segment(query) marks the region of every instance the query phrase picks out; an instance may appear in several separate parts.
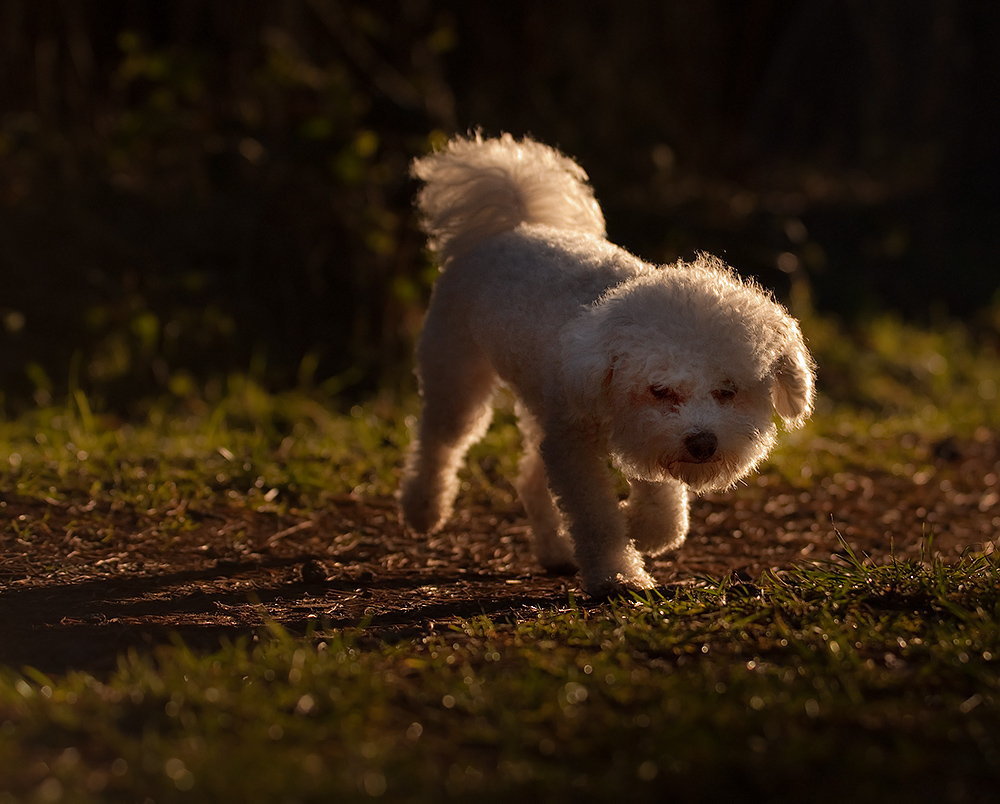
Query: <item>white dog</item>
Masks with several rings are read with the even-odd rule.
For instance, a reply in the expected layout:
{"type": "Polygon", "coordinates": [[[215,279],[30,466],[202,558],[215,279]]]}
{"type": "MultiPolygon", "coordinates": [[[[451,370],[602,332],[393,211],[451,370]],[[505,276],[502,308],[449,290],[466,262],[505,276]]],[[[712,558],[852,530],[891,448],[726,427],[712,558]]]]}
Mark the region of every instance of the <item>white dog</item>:
{"type": "Polygon", "coordinates": [[[455,138],[439,151],[414,162],[413,173],[425,183],[416,200],[443,273],[435,286],[418,348],[418,371],[424,406],[417,436],[408,456],[400,494],[403,519],[414,532],[433,532],[450,516],[458,487],[456,475],[468,447],[483,435],[490,421],[494,394],[501,381],[514,391],[526,449],[517,488],[532,527],[535,558],[550,571],[579,566],[586,591],[596,596],[656,586],[641,558],[680,546],[688,530],[688,492],[729,487],[756,467],[775,442],[774,410],[788,427],[799,427],[811,412],[814,398],[813,364],[797,324],[771,297],[710,256],[663,267],[650,266],[605,239],[604,219],[583,170],[572,160],[538,142],[505,135],[497,139],[455,138]],[[620,505],[608,463],[609,456],[630,482],[628,501],[620,505]]]}

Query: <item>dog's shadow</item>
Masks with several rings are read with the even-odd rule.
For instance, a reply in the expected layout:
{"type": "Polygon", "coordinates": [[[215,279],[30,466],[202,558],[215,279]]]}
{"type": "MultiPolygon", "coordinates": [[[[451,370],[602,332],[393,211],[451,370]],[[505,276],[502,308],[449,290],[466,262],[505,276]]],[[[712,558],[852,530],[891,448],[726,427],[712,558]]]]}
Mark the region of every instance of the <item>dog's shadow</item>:
{"type": "Polygon", "coordinates": [[[566,609],[575,591],[575,580],[567,577],[447,568],[388,572],[336,565],[330,573],[322,572],[323,562],[310,553],[210,563],[203,568],[111,578],[105,577],[8,588],[0,595],[0,618],[6,631],[0,646],[0,663],[16,670],[30,667],[46,674],[60,674],[74,669],[100,675],[114,671],[122,654],[133,650],[145,654],[178,641],[190,649],[206,654],[243,641],[249,644],[277,629],[298,637],[348,632],[365,641],[395,641],[447,632],[450,625],[483,616],[500,623],[538,616],[541,611],[566,609]]]}

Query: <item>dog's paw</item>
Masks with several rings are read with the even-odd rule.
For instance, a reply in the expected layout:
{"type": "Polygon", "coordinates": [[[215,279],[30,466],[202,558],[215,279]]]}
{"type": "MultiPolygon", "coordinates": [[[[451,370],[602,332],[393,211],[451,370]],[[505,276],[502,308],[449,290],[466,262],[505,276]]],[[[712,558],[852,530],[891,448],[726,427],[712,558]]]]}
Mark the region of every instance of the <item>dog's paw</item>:
{"type": "Polygon", "coordinates": [[[415,474],[405,477],[397,494],[397,499],[403,523],[410,532],[421,535],[428,535],[438,532],[450,518],[453,512],[454,489],[446,484],[442,485],[437,477],[424,474],[415,474]]]}
{"type": "Polygon", "coordinates": [[[536,534],[533,545],[533,551],[538,562],[548,574],[561,575],[571,575],[577,571],[577,564],[572,546],[567,540],[559,537],[539,538],[536,534]]]}
{"type": "Polygon", "coordinates": [[[676,482],[653,483],[633,481],[628,502],[624,506],[629,536],[640,553],[647,556],[657,556],[680,547],[686,538],[689,525],[687,489],[681,484],[676,482]]]}
{"type": "Polygon", "coordinates": [[[409,531],[418,534],[430,534],[439,530],[450,512],[442,511],[442,507],[427,498],[403,492],[399,499],[402,522],[409,531]]]}
{"type": "Polygon", "coordinates": [[[641,529],[630,529],[630,534],[638,551],[645,556],[656,557],[678,549],[682,546],[686,538],[686,532],[678,532],[661,527],[655,530],[651,528],[641,529]]]}
{"type": "Polygon", "coordinates": [[[649,573],[642,569],[633,568],[626,572],[619,572],[610,577],[590,578],[584,578],[584,590],[591,596],[598,599],[607,599],[615,597],[626,596],[632,592],[642,592],[656,589],[659,585],[649,573]]]}

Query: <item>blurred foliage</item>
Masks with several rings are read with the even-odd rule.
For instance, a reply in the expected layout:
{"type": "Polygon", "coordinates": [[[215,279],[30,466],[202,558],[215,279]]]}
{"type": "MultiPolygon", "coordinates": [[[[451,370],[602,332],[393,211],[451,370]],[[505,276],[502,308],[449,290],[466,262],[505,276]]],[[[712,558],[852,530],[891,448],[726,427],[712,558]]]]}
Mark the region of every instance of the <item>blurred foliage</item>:
{"type": "Polygon", "coordinates": [[[989,337],[997,272],[1000,156],[991,139],[997,126],[1000,13],[986,0],[884,4],[774,0],[637,3],[629,15],[599,4],[517,2],[500,7],[447,0],[246,0],[237,7],[219,0],[36,3],[8,0],[0,8],[0,248],[0,384],[8,410],[84,390],[95,406],[134,411],[136,401],[163,394],[211,398],[235,370],[272,389],[304,386],[357,397],[408,382],[409,353],[434,274],[412,219],[408,161],[444,133],[475,127],[534,134],[576,156],[589,172],[606,212],[612,238],[651,260],[666,261],[702,250],[717,252],[785,297],[806,289],[817,309],[856,319],[887,308],[931,322],[974,313],[989,337]]]}
{"type": "Polygon", "coordinates": [[[103,404],[126,405],[148,393],[198,394],[234,367],[276,387],[321,382],[334,389],[375,382],[401,361],[420,315],[412,303],[425,297],[428,269],[409,218],[408,160],[427,148],[427,134],[448,122],[447,97],[438,75],[440,53],[452,41],[449,18],[423,3],[342,4],[317,2],[244,3],[235,16],[227,3],[66,4],[72,13],[56,20],[26,1],[4,5],[5,30],[16,46],[6,57],[6,113],[0,123],[1,236],[6,244],[0,268],[9,281],[0,305],[2,386],[9,400],[33,395],[37,403],[82,385],[103,404]]]}

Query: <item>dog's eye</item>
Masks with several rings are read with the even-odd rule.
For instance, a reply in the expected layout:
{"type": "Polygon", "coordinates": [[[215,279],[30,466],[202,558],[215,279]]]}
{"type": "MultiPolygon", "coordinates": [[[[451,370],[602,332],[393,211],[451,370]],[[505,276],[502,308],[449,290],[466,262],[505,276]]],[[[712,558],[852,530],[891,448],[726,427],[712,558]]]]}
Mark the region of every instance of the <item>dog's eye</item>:
{"type": "Polygon", "coordinates": [[[672,388],[664,386],[655,386],[650,386],[650,393],[657,399],[675,406],[680,404],[681,400],[680,395],[672,388]]]}
{"type": "Polygon", "coordinates": [[[713,391],[712,394],[716,401],[722,404],[730,402],[735,398],[737,391],[735,387],[726,385],[725,387],[713,391]]]}

